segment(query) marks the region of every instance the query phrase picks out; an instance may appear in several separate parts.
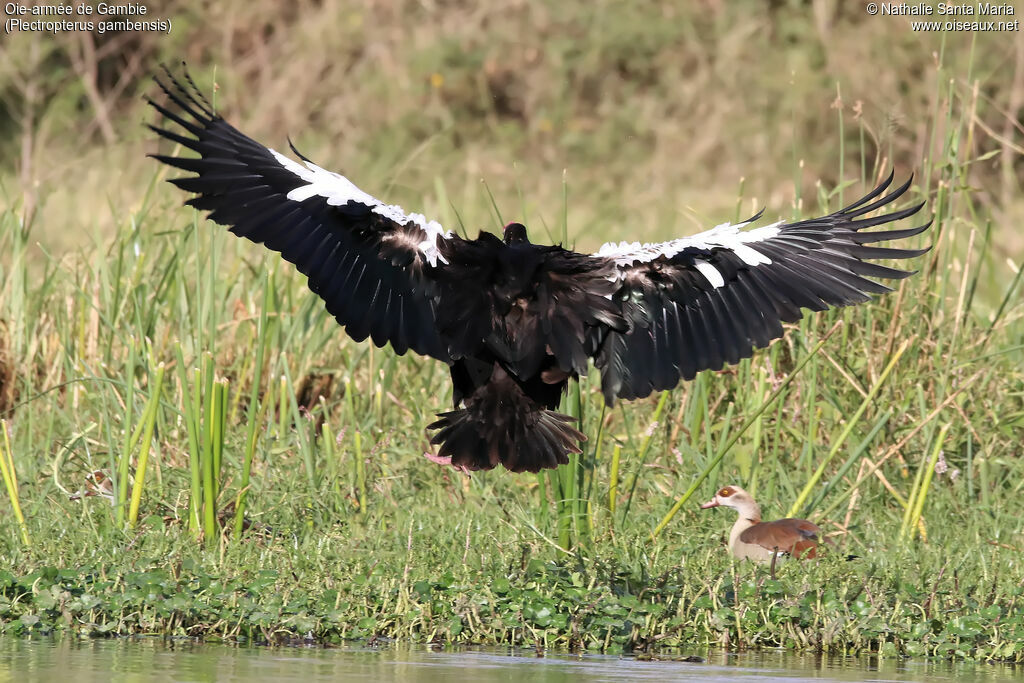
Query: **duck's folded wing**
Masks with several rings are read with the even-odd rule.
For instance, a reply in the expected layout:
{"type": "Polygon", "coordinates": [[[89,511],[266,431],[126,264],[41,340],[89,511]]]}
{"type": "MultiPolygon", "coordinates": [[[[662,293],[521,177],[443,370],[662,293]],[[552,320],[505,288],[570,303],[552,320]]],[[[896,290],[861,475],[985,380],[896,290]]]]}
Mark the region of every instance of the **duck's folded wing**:
{"type": "Polygon", "coordinates": [[[156,79],[169,100],[164,104],[147,100],[166,119],[168,127],[148,126],[157,134],[198,154],[194,156],[151,155],[160,161],[195,175],[169,180],[183,190],[197,194],[186,203],[206,212],[211,220],[230,227],[230,231],[276,251],[308,277],[309,288],[323,299],[327,309],[358,342],[370,336],[379,347],[389,342],[399,355],[408,350],[449,362],[449,350],[437,328],[438,275],[465,242],[420,214],[405,214],[399,206],[387,205],[359,189],[344,176],[322,169],[291,148],[302,163],[266,147],[244,135],[216,114],[186,73],[187,87],[167,72],[167,80],[156,79]]]}
{"type": "Polygon", "coordinates": [[[739,539],[742,543],[754,544],[769,550],[790,553],[797,556],[812,557],[821,537],[821,529],[814,524],[806,520],[789,518],[780,520],[755,524],[741,533],[739,539]]]}
{"type": "Polygon", "coordinates": [[[782,322],[798,322],[804,308],[815,311],[864,302],[871,294],[892,291],[872,278],[902,279],[913,273],[873,263],[868,259],[909,259],[920,255],[928,249],[879,248],[870,244],[913,236],[928,228],[930,222],[914,228],[868,232],[863,230],[903,219],[919,211],[924,203],[873,217],[864,216],[897,200],[909,187],[910,181],[886,194],[893,175],[860,200],[827,216],[786,224],[781,222],[743,231],[741,225],[724,224],[694,236],[656,244],[606,244],[593,257],[614,260],[619,287],[614,295],[630,327],[625,331],[608,330],[594,360],[602,375],[602,388],[607,400],[636,398],[673,387],[682,379],[692,379],[699,370],[716,369],[750,356],[754,348],[764,347],[783,334],[782,322]]]}

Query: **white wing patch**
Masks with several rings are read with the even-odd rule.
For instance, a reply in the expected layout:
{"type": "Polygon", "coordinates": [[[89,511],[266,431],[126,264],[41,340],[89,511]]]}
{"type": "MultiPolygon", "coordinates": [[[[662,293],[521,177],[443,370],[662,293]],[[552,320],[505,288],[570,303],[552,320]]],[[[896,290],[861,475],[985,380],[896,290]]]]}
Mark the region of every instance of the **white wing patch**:
{"type": "Polygon", "coordinates": [[[295,188],[286,195],[288,199],[299,202],[314,196],[324,197],[329,206],[343,206],[352,201],[371,208],[371,211],[402,225],[414,223],[426,233],[426,238],[416,246],[431,266],[436,266],[438,261],[448,263],[439,250],[437,243],[438,239],[449,239],[452,235],[451,231],[447,231],[436,221],[426,219],[424,215],[416,213],[406,214],[398,205],[387,205],[363,191],[342,175],[327,170],[307,161],[302,165],[270,148],[271,153],[284,168],[298,176],[308,184],[295,188]]]}
{"type": "Polygon", "coordinates": [[[721,273],[712,265],[705,261],[697,259],[694,263],[697,269],[708,281],[716,289],[724,286],[725,282],[721,273]]]}
{"type": "MultiPolygon", "coordinates": [[[[770,225],[744,231],[739,230],[744,224],[723,223],[707,231],[691,236],[660,243],[621,242],[604,244],[595,255],[614,259],[618,267],[627,267],[639,262],[649,262],[661,257],[669,258],[689,248],[704,250],[729,249],[748,266],[771,265],[771,259],[750,245],[770,239],[779,234],[782,220],[770,225]]],[[[698,271],[716,288],[722,287],[725,283],[721,273],[706,261],[698,260],[694,262],[698,271]]]]}

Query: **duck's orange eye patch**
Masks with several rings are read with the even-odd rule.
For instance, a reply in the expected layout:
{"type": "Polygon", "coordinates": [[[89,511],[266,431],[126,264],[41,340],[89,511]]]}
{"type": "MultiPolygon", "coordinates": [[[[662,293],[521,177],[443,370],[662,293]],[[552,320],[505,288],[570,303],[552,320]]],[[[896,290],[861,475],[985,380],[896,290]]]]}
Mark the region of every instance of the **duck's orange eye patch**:
{"type": "Polygon", "coordinates": [[[728,497],[732,495],[735,491],[730,487],[723,487],[718,493],[718,495],[724,497],[728,497]]]}

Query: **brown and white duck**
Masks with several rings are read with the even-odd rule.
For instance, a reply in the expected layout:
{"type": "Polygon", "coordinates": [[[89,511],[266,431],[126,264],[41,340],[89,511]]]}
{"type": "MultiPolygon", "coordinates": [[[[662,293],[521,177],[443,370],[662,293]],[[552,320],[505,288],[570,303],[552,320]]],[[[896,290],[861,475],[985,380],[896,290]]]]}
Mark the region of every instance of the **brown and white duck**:
{"type": "Polygon", "coordinates": [[[816,558],[819,542],[830,542],[819,527],[808,520],[791,518],[768,522],[763,522],[760,507],[749,493],[737,486],[726,486],[718,491],[712,500],[701,505],[702,509],[724,506],[736,509],[738,516],[729,536],[729,548],[732,555],[738,559],[748,558],[760,562],[771,562],[773,571],[775,559],[780,555],[791,555],[805,559],[816,558]]]}

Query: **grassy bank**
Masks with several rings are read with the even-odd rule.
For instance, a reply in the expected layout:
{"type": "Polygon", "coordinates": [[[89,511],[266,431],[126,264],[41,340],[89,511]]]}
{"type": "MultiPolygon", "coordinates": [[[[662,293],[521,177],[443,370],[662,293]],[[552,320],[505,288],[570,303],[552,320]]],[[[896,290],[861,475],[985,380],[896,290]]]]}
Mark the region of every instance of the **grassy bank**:
{"type": "MultiPolygon", "coordinates": [[[[444,366],[347,340],[292,269],[178,206],[181,198],[143,161],[116,172],[121,159],[143,158],[144,143],[117,144],[98,166],[133,198],[92,213],[74,200],[84,190],[44,183],[25,193],[7,192],[0,223],[0,411],[5,421],[0,447],[7,486],[0,496],[0,627],[6,633],[157,634],[273,641],[391,638],[597,650],[778,646],[848,652],[1024,660],[1021,480],[1024,385],[1019,236],[1007,217],[1020,208],[1013,194],[985,190],[1020,158],[979,132],[993,110],[979,93],[998,54],[987,45],[976,52],[936,52],[937,68],[913,90],[923,103],[919,153],[882,154],[868,119],[841,108],[815,119],[846,144],[813,154],[834,159],[826,174],[802,167],[795,142],[785,154],[785,194],[772,187],[767,215],[795,216],[838,208],[901,158],[919,171],[907,202],[926,200],[936,225],[906,246],[934,245],[915,276],[868,305],[808,318],[751,360],[647,399],[605,410],[593,375],[568,401],[591,438],[573,466],[543,476],[516,476],[500,471],[465,476],[427,462],[425,426],[450,403],[444,366]],[[730,562],[722,543],[733,517],[696,507],[725,483],[742,483],[760,499],[769,518],[795,514],[812,518],[858,559],[786,565],[772,581],[763,569],[730,562]],[[56,250],[62,230],[87,247],[56,250]]],[[[401,178],[396,197],[452,225],[493,227],[510,215],[527,216],[537,239],[564,235],[588,249],[607,239],[657,239],[691,229],[676,213],[694,197],[653,201],[657,186],[606,212],[616,178],[635,189],[649,174],[674,165],[665,129],[644,138],[642,160],[614,152],[628,136],[602,127],[566,175],[547,173],[544,149],[573,149],[525,123],[510,124],[490,110],[479,113],[479,129],[455,125],[441,136],[472,133],[521,150],[530,170],[501,172],[493,195],[477,181],[491,168],[451,172],[457,144],[424,162],[399,138],[389,156],[373,157],[376,141],[351,155],[367,162],[368,178],[401,178]]],[[[727,167],[713,170],[731,178],[724,215],[698,205],[705,226],[748,213],[754,193],[727,167]]],[[[652,63],[679,38],[671,34],[640,63],[652,63]]],[[[473,114],[470,105],[444,101],[459,117],[473,114]]],[[[634,67],[620,74],[623,84],[643,82],[634,67]]],[[[669,89],[657,80],[635,102],[669,89]]],[[[360,180],[356,162],[339,165],[360,180]]],[[[579,69],[600,69],[576,54],[579,69]]]]}
{"type": "MultiPolygon", "coordinates": [[[[777,646],[842,654],[877,653],[883,656],[935,656],[1019,661],[1024,630],[1019,572],[1005,571],[1005,551],[979,548],[974,562],[952,557],[931,545],[924,551],[900,551],[846,565],[837,560],[780,572],[777,582],[747,566],[732,567],[710,533],[693,534],[702,542],[668,544],[657,561],[607,548],[571,561],[555,561],[529,537],[502,531],[463,547],[464,528],[444,527],[438,514],[431,533],[415,532],[416,520],[372,520],[372,534],[350,525],[249,548],[236,547],[215,555],[200,553],[158,528],[143,531],[131,548],[105,552],[82,552],[74,569],[45,566],[16,578],[0,572],[4,600],[0,605],[7,634],[73,633],[78,635],[151,634],[261,643],[303,642],[336,643],[348,639],[465,644],[500,644],[579,651],[692,651],[707,646],[737,649],[777,646]],[[384,531],[382,525],[405,522],[405,530],[384,531]]],[[[491,519],[490,512],[474,510],[463,515],[475,527],[491,519]]]]}

